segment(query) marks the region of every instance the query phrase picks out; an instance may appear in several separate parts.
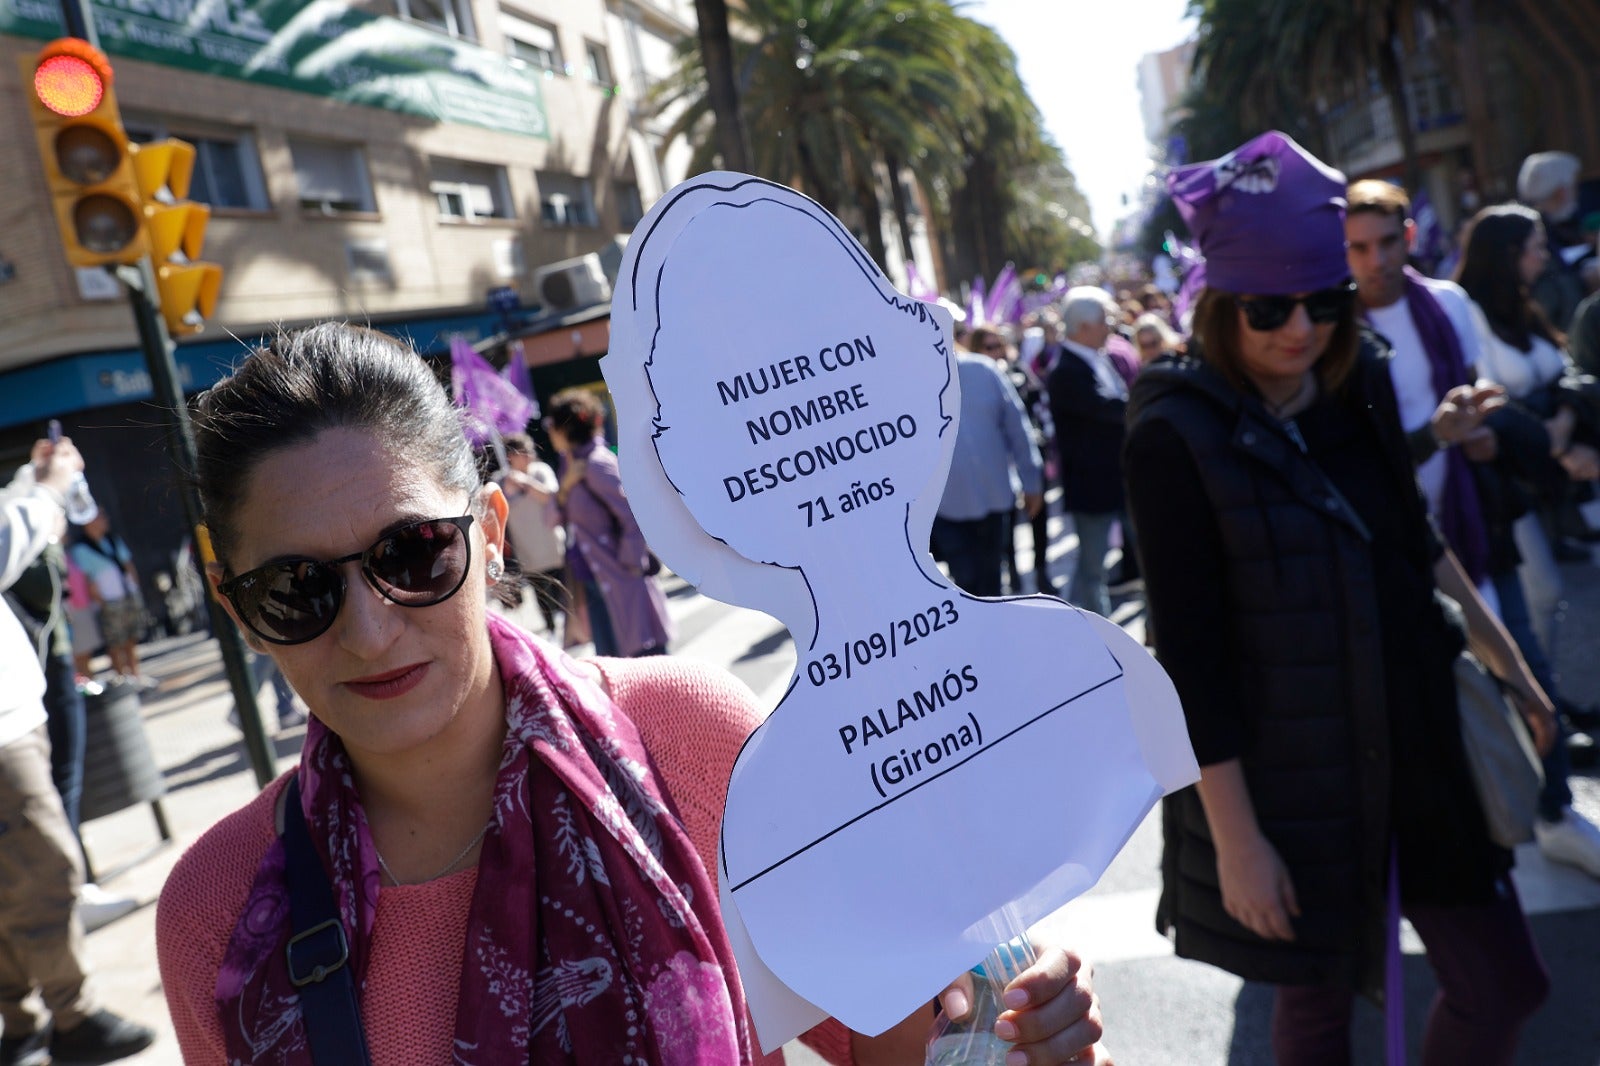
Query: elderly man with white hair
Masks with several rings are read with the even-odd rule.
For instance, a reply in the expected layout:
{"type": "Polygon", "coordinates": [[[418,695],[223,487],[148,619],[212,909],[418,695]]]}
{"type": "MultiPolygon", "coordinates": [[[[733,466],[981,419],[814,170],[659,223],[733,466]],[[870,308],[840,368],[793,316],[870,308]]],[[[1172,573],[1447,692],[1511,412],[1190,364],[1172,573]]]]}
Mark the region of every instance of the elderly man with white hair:
{"type": "Polygon", "coordinates": [[[1518,174],[1517,187],[1519,199],[1539,212],[1543,221],[1550,253],[1545,268],[1531,287],[1532,294],[1555,328],[1563,332],[1569,329],[1577,307],[1586,295],[1580,263],[1594,254],[1594,247],[1585,241],[1578,220],[1578,200],[1577,183],[1581,167],[1578,157],[1567,152],[1550,151],[1532,154],[1524,160],[1518,174]]]}
{"type": "Polygon", "coordinates": [[[1112,529],[1124,509],[1121,461],[1127,388],[1104,348],[1117,320],[1117,307],[1110,296],[1096,287],[1082,286],[1067,290],[1062,309],[1063,351],[1045,382],[1054,426],[1064,510],[1071,515],[1078,540],[1078,562],[1068,590],[1069,602],[1106,616],[1111,612],[1105,565],[1112,529]]]}

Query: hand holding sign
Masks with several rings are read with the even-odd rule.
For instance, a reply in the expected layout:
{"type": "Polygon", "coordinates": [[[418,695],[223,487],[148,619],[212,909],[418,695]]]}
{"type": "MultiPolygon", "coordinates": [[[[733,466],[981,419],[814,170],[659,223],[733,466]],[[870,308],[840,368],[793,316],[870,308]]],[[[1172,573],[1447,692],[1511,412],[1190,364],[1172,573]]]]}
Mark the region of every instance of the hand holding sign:
{"type": "Polygon", "coordinates": [[[622,467],[639,521],[662,558],[712,594],[767,609],[787,622],[801,651],[797,676],[783,702],[743,749],[729,785],[718,876],[763,1046],[775,1046],[808,1020],[766,976],[865,1034],[882,1032],[1007,938],[1012,922],[1035,922],[1092,885],[1158,796],[1197,776],[1175,695],[1154,661],[1119,630],[1047,597],[994,602],[969,596],[943,578],[924,547],[953,449],[959,403],[947,313],[896,292],[835,218],[792,190],[740,175],[710,174],[679,186],[639,226],[620,272],[607,377],[623,418],[622,467]],[[998,854],[988,845],[1002,810],[1022,810],[1059,833],[1053,845],[998,854]]]}

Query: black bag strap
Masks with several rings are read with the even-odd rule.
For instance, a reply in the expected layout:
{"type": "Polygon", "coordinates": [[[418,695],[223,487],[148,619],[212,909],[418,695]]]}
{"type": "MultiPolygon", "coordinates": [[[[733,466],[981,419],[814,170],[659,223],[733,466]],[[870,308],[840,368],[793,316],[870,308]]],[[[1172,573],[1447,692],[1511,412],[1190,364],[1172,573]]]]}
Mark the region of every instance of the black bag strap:
{"type": "Polygon", "coordinates": [[[302,811],[297,777],[291,777],[286,790],[283,837],[286,851],[286,879],[290,900],[291,936],[285,950],[290,981],[298,991],[309,1046],[315,1066],[369,1066],[370,1060],[349,958],[348,946],[330,881],[310,837],[302,811]]]}

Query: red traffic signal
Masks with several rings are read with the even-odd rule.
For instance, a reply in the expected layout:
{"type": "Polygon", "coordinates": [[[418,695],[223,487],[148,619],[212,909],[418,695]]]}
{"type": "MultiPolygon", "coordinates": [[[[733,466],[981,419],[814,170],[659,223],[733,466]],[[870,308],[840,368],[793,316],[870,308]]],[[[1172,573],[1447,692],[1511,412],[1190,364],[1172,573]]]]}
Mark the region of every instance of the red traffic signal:
{"type": "Polygon", "coordinates": [[[48,110],[63,117],[76,118],[89,114],[99,107],[112,80],[112,71],[103,54],[86,43],[75,39],[66,39],[54,43],[47,51],[54,51],[38,64],[33,79],[36,98],[48,110]],[[72,48],[73,43],[82,48],[72,48]]]}
{"type": "Polygon", "coordinates": [[[113,70],[105,55],[83,40],[65,38],[48,44],[35,56],[21,60],[31,88],[29,102],[36,137],[66,258],[74,266],[84,267],[137,262],[148,250],[129,144],[112,90],[113,70]]]}

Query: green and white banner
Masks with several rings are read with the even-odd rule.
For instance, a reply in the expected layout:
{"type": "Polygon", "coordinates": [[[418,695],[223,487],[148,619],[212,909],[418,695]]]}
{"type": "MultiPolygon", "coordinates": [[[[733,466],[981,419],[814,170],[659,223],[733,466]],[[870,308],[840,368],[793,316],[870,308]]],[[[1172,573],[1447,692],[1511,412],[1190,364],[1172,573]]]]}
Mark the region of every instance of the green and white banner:
{"type": "MultiPolygon", "coordinates": [[[[331,0],[94,0],[90,3],[101,46],[108,54],[309,93],[451,123],[461,123],[541,138],[550,136],[538,72],[492,51],[398,19],[372,15],[331,0]]],[[[0,33],[51,40],[64,32],[59,4],[51,0],[0,0],[0,33]]]]}

